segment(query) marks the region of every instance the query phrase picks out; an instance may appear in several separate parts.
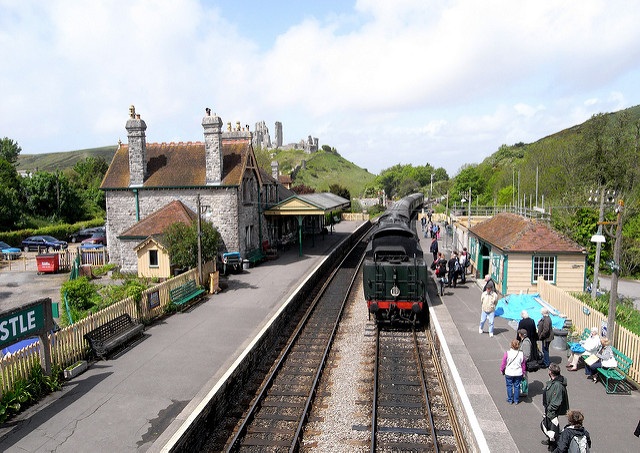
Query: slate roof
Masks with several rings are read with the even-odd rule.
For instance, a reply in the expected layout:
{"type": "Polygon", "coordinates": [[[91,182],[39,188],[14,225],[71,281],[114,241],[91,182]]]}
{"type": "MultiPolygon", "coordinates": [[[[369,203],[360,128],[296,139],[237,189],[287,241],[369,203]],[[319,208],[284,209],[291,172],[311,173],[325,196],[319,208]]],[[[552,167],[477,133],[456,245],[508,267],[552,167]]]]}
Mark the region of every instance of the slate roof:
{"type": "MultiPolygon", "coordinates": [[[[146,143],[147,175],[142,186],[148,188],[205,186],[205,147],[204,142],[173,142],[169,143],[146,143]]],[[[250,150],[251,142],[250,138],[241,138],[227,139],[223,138],[222,144],[223,160],[223,174],[222,185],[239,187],[250,150]]],[[[107,172],[102,182],[101,189],[125,189],[129,187],[129,167],[128,144],[121,144],[115,154],[107,172]]]]}
{"type": "Polygon", "coordinates": [[[159,210],[151,214],[138,222],[118,236],[119,238],[130,239],[144,239],[150,236],[158,236],[163,234],[169,225],[177,222],[181,222],[190,225],[198,216],[181,202],[177,200],[171,202],[159,210]]]}
{"type": "Polygon", "coordinates": [[[506,252],[539,253],[585,253],[585,249],[574,241],[561,234],[543,222],[508,213],[500,213],[472,227],[469,231],[474,235],[506,252]]]}

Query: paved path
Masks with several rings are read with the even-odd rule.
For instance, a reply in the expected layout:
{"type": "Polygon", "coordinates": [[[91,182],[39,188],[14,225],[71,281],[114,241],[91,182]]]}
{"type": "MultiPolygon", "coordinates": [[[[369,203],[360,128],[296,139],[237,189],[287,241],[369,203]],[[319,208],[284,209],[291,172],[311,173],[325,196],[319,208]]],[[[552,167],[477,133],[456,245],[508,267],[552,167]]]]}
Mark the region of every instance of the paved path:
{"type": "MultiPolygon", "coordinates": [[[[530,385],[529,398],[517,406],[507,404],[505,381],[499,370],[503,354],[509,347],[510,341],[515,338],[515,332],[503,318],[496,317],[494,337],[478,334],[481,289],[474,280],[467,280],[467,285],[460,285],[455,289],[448,289],[442,298],[436,294],[435,282],[429,287],[435,314],[444,326],[446,338],[470,401],[490,450],[495,452],[514,451],[513,444],[520,452],[541,451],[547,450],[539,443],[544,438],[539,427],[543,414],[542,389],[548,379],[547,370],[529,373],[530,385]]],[[[560,364],[562,372],[568,379],[568,391],[571,408],[581,410],[585,416],[585,426],[592,436],[593,443],[592,452],[623,452],[640,451],[640,440],[632,435],[640,417],[640,392],[636,391],[629,395],[607,395],[603,385],[586,380],[583,369],[576,372],[565,372],[567,352],[551,349],[551,361],[560,364]]],[[[428,246],[429,239],[421,239],[423,249],[428,246]]],[[[561,417],[561,426],[566,425],[566,417],[561,417]]]]}
{"type": "Polygon", "coordinates": [[[198,403],[288,296],[337,243],[347,237],[359,225],[354,222],[342,222],[336,225],[336,233],[316,239],[314,248],[306,243],[300,258],[297,247],[289,250],[279,258],[230,277],[228,281],[228,288],[185,311],[165,318],[146,329],[143,340],[107,361],[96,362],[83,374],[66,384],[62,392],[57,392],[0,428],[0,451],[6,452],[139,452],[146,451],[188,405],[198,403]]]}

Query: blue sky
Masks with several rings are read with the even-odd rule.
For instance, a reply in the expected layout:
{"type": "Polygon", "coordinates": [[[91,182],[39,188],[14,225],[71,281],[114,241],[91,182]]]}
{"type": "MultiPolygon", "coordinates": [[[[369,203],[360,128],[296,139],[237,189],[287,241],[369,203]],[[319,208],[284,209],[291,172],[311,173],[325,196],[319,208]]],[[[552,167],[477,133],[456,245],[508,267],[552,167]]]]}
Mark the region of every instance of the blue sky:
{"type": "Polygon", "coordinates": [[[301,1],[94,0],[88,3],[69,0],[0,0],[0,135],[16,140],[25,154],[75,150],[126,142],[125,124],[131,103],[147,124],[147,142],[202,140],[201,117],[208,106],[226,122],[254,125],[265,120],[273,136],[274,122],[283,122],[284,143],[298,142],[310,135],[337,149],[345,158],[375,173],[399,163],[444,167],[452,177],[465,164],[479,163],[503,144],[527,143],[584,121],[597,113],[614,111],[640,104],[640,26],[640,2],[585,0],[580,1],[446,0],[333,0],[301,1]]]}

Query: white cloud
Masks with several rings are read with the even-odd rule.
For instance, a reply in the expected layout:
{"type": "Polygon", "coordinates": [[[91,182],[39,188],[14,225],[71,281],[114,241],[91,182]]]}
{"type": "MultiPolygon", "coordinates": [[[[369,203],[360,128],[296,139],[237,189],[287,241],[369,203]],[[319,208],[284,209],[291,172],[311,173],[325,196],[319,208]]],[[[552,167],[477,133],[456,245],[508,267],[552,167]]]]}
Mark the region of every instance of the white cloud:
{"type": "MultiPolygon", "coordinates": [[[[298,14],[306,19],[289,23],[284,16],[271,16],[270,3],[253,4],[247,14],[262,16],[270,31],[280,22],[281,33],[273,42],[255,42],[242,22],[230,23],[230,9],[243,6],[226,0],[214,3],[194,0],[159,1],[127,0],[79,2],[68,0],[0,2],[0,57],[4,63],[0,76],[4,96],[0,108],[0,132],[19,141],[25,153],[99,146],[125,139],[124,125],[129,105],[134,103],[148,125],[148,140],[155,141],[201,139],[200,118],[209,106],[227,122],[283,121],[286,142],[297,141],[310,134],[337,148],[346,157],[374,172],[399,162],[445,166],[450,173],[469,161],[478,162],[505,143],[529,142],[587,119],[596,112],[617,110],[638,103],[637,75],[640,71],[640,30],[634,21],[640,14],[638,2],[584,0],[577,15],[575,2],[452,1],[398,0],[358,0],[347,13],[342,5],[338,14],[298,14]]],[[[304,3],[288,4],[287,8],[305,8],[304,3]]]]}

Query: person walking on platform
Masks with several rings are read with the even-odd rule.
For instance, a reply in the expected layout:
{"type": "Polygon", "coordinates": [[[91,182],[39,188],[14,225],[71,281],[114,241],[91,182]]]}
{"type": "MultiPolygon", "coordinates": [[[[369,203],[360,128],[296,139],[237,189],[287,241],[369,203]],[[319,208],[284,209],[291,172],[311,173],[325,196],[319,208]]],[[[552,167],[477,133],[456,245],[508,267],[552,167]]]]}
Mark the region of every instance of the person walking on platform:
{"type": "Polygon", "coordinates": [[[538,331],[538,337],[541,342],[541,347],[543,356],[542,360],[543,360],[542,368],[548,368],[550,364],[549,347],[554,337],[552,322],[547,308],[543,307],[541,310],[542,317],[538,323],[537,327],[538,331]]]}
{"type": "Polygon", "coordinates": [[[497,303],[498,298],[496,293],[491,287],[487,287],[485,291],[482,294],[481,299],[482,309],[479,327],[479,333],[482,334],[485,321],[488,319],[489,321],[489,336],[493,337],[494,326],[495,310],[497,303]]]}
{"type": "Polygon", "coordinates": [[[560,374],[560,367],[554,363],[549,365],[549,378],[543,390],[543,405],[545,410],[543,419],[541,423],[541,427],[548,439],[541,441],[542,445],[547,445],[549,451],[553,451],[556,447],[559,435],[559,423],[558,416],[565,415],[569,409],[569,401],[567,389],[567,382],[565,377],[560,374]]]}
{"type": "Polygon", "coordinates": [[[458,256],[457,252],[453,252],[448,262],[448,278],[449,280],[448,285],[450,288],[452,285],[455,289],[457,286],[457,280],[460,269],[460,265],[458,260],[458,256]]]}
{"type": "Polygon", "coordinates": [[[483,292],[485,291],[490,287],[492,291],[495,291],[495,283],[489,274],[488,274],[486,275],[485,276],[485,284],[483,288],[483,292]]]}
{"type": "Polygon", "coordinates": [[[439,249],[437,238],[433,237],[432,240],[430,247],[430,252],[431,252],[433,256],[434,262],[437,262],[438,259],[439,249]]]}
{"type": "Polygon", "coordinates": [[[526,364],[523,351],[519,349],[521,343],[517,340],[512,340],[510,350],[506,351],[503,356],[501,366],[501,373],[505,376],[505,380],[507,392],[507,402],[510,404],[519,404],[520,387],[522,379],[526,371],[526,364]]]}
{"type": "Polygon", "coordinates": [[[567,453],[570,451],[588,452],[591,447],[591,440],[589,432],[583,427],[584,415],[579,411],[570,410],[567,415],[568,421],[569,423],[563,429],[558,439],[557,446],[554,451],[554,453],[567,453]],[[570,448],[574,445],[573,449],[570,448]]]}
{"type": "Polygon", "coordinates": [[[516,332],[516,339],[520,339],[522,341],[519,337],[519,331],[523,328],[526,332],[526,336],[531,343],[531,351],[530,358],[534,360],[538,360],[540,356],[537,346],[538,337],[537,332],[536,325],[533,319],[530,318],[528,312],[525,310],[521,310],[521,319],[518,324],[516,332]]]}

